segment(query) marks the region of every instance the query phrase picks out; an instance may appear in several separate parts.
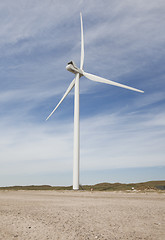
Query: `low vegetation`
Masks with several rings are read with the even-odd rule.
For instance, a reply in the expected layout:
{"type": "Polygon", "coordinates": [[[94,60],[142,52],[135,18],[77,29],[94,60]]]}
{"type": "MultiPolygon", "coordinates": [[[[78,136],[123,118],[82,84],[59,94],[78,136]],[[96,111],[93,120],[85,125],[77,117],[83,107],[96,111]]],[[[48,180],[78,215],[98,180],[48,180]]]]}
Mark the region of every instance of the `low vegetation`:
{"type": "MultiPolygon", "coordinates": [[[[165,190],[165,181],[148,181],[150,182],[136,183],[125,184],[117,183],[101,183],[93,185],[82,185],[80,186],[80,190],[84,190],[91,191],[91,190],[96,191],[138,191],[147,191],[152,190],[150,191],[157,190],[165,190]]],[[[35,186],[37,185],[32,185],[30,186],[16,186],[4,187],[0,187],[0,190],[72,190],[72,186],[57,186],[43,185],[35,186]]]]}

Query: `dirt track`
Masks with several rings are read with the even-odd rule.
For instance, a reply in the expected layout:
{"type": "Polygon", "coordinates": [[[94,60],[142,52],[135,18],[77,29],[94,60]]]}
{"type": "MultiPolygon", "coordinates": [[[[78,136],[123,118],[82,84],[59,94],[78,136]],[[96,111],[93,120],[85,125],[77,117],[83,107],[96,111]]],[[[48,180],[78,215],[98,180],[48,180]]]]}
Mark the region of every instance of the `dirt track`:
{"type": "Polygon", "coordinates": [[[125,239],[134,240],[138,239],[155,240],[165,240],[165,193],[138,193],[100,192],[46,191],[0,191],[0,240],[9,240],[13,239],[26,240],[43,240],[50,239],[69,240],[73,239],[80,240],[104,239],[111,240],[125,239]]]}

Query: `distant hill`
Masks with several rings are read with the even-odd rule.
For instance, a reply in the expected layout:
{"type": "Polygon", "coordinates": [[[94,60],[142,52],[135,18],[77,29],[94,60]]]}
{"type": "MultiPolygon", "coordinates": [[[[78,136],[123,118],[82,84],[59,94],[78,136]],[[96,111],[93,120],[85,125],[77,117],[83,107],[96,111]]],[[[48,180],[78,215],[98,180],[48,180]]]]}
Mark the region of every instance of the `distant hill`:
{"type": "Polygon", "coordinates": [[[138,190],[142,191],[149,190],[165,190],[165,181],[148,181],[150,182],[136,183],[123,184],[119,183],[100,183],[95,185],[87,186],[83,186],[84,189],[88,190],[92,188],[94,189],[92,190],[103,191],[117,191],[134,190],[138,190]]]}
{"type": "MultiPolygon", "coordinates": [[[[118,191],[135,190],[139,191],[154,190],[165,190],[165,181],[148,181],[150,182],[136,183],[123,184],[119,183],[101,183],[93,185],[84,185],[80,186],[80,190],[85,190],[90,191],[92,188],[94,192],[95,191],[118,191]]],[[[29,186],[16,186],[4,187],[0,187],[0,190],[72,190],[72,186],[59,186],[41,185],[37,186],[35,185],[31,185],[29,186]]]]}

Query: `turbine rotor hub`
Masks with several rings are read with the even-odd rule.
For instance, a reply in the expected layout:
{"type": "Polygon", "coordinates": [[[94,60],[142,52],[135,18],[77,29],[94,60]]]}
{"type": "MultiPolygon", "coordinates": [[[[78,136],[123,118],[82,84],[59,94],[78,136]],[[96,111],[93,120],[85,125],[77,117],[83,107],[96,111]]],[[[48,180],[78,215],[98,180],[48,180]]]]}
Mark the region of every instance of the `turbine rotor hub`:
{"type": "Polygon", "coordinates": [[[75,74],[79,73],[81,78],[82,75],[83,77],[83,71],[77,67],[73,61],[71,61],[67,64],[66,68],[67,70],[75,74]]]}

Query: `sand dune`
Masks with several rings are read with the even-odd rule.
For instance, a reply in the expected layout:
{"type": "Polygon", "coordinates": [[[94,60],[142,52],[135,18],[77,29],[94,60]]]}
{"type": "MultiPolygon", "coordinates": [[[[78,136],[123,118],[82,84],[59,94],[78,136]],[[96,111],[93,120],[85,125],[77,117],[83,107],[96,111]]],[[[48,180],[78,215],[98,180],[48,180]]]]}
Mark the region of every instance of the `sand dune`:
{"type": "Polygon", "coordinates": [[[111,240],[125,239],[134,240],[138,239],[155,240],[165,240],[165,193],[138,193],[108,192],[87,192],[81,191],[77,192],[69,191],[0,191],[0,240],[10,240],[12,239],[27,240],[31,239],[36,240],[56,239],[63,240],[81,240],[104,239],[111,240]]]}

